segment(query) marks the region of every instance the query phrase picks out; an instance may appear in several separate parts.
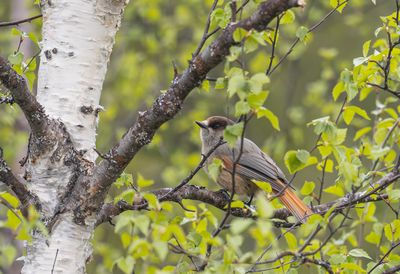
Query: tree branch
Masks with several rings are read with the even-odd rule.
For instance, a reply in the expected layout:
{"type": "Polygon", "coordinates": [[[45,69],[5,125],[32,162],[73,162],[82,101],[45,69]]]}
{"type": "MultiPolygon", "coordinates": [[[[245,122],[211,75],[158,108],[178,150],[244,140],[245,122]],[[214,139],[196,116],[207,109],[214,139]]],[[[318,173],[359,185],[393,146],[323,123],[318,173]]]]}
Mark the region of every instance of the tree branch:
{"type": "MultiPolygon", "coordinates": [[[[163,188],[152,191],[153,194],[156,195],[160,202],[170,201],[178,203],[181,203],[184,199],[200,201],[214,206],[222,210],[228,205],[230,197],[223,191],[211,191],[203,187],[192,185],[185,185],[174,192],[172,192],[173,188],[163,188]]],[[[108,203],[103,206],[97,218],[97,225],[112,219],[111,218],[118,215],[124,211],[129,210],[140,210],[147,209],[148,204],[144,198],[141,197],[137,199],[136,198],[133,204],[128,204],[123,200],[116,203],[117,204],[108,203]]],[[[231,214],[237,217],[252,217],[253,213],[248,208],[231,208],[231,214]]]]}
{"type": "Polygon", "coordinates": [[[175,78],[168,90],[157,98],[151,107],[146,110],[139,113],[136,120],[118,143],[107,154],[109,159],[101,161],[95,170],[92,178],[82,178],[81,183],[76,186],[74,195],[77,198],[81,197],[81,190],[83,185],[87,186],[89,179],[91,192],[88,200],[88,196],[79,205],[82,211],[86,211],[84,207],[90,207],[95,212],[103,202],[105,195],[109,187],[119,176],[140,149],[145,145],[151,142],[154,135],[161,125],[170,120],[181,110],[184,100],[195,87],[199,86],[206,77],[207,73],[221,63],[228,54],[230,47],[236,44],[233,38],[233,33],[238,27],[248,30],[253,29],[259,31],[263,31],[273,19],[284,11],[294,7],[304,6],[304,0],[270,0],[260,4],[255,12],[248,18],[234,23],[230,23],[212,43],[202,52],[196,56],[189,62],[189,66],[182,74],[175,78]]]}
{"type": "MultiPolygon", "coordinates": [[[[181,204],[184,199],[200,201],[214,206],[222,210],[226,211],[228,205],[230,201],[229,195],[222,191],[212,191],[200,186],[192,185],[185,185],[173,193],[171,188],[163,188],[152,191],[153,194],[156,195],[160,202],[169,201],[175,202],[181,204]]],[[[358,204],[364,203],[381,201],[388,198],[388,194],[377,194],[376,191],[384,189],[399,179],[400,175],[396,169],[376,182],[374,189],[367,192],[363,191],[357,192],[353,195],[349,195],[345,197],[313,207],[315,213],[322,215],[326,214],[334,206],[333,213],[340,212],[347,208],[351,208],[358,204]]],[[[148,204],[144,198],[137,198],[133,204],[129,204],[124,201],[120,201],[115,204],[109,203],[104,205],[98,215],[97,224],[100,224],[111,219],[126,210],[142,210],[147,209],[148,204]]],[[[286,222],[275,222],[274,225],[282,227],[290,227],[294,225],[286,221],[291,214],[285,207],[274,211],[272,218],[285,221],[286,222]]],[[[247,208],[232,208],[230,213],[234,216],[248,218],[256,218],[253,211],[247,208]]]]}
{"type": "Polygon", "coordinates": [[[32,22],[30,21],[34,20],[38,18],[40,18],[43,16],[40,14],[35,16],[34,16],[20,20],[8,22],[0,22],[0,27],[1,27],[15,26],[23,23],[32,22]]]}
{"type": "Polygon", "coordinates": [[[8,166],[3,158],[3,152],[0,147],[0,182],[2,182],[10,188],[14,192],[21,203],[22,207],[21,206],[21,210],[24,214],[25,209],[27,209],[29,205],[34,205],[38,209],[40,209],[39,199],[26,188],[25,184],[22,183],[20,179],[16,177],[8,166]]]}
{"type": "Polygon", "coordinates": [[[14,71],[6,59],[0,56],[0,80],[3,85],[9,90],[15,102],[19,105],[23,112],[29,124],[32,131],[35,135],[42,136],[45,132],[47,128],[48,119],[44,112],[43,107],[39,104],[34,96],[30,92],[27,86],[25,79],[20,75],[14,71]]]}

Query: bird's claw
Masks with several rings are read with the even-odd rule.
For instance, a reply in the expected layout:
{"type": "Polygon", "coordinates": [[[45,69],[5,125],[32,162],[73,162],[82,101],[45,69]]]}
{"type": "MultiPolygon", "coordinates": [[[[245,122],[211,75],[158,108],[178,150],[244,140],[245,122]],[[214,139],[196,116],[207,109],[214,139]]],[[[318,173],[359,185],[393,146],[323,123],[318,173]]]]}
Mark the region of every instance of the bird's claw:
{"type": "Polygon", "coordinates": [[[221,189],[216,192],[219,193],[220,193],[224,195],[226,199],[230,199],[230,193],[225,189],[221,189]]]}

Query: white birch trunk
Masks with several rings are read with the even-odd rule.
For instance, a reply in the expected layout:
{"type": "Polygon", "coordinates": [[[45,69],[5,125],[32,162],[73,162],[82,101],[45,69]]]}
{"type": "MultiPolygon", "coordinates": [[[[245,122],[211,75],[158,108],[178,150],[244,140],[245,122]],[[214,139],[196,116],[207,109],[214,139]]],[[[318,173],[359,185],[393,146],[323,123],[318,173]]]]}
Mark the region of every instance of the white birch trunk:
{"type": "MultiPolygon", "coordinates": [[[[38,78],[38,90],[37,99],[43,106],[50,118],[58,119],[64,123],[76,149],[84,153],[84,158],[93,163],[97,155],[94,152],[96,136],[97,115],[101,108],[99,102],[103,83],[116,32],[117,32],[127,0],[42,0],[43,26],[43,35],[41,59],[38,78]]],[[[92,220],[86,220],[86,225],[79,225],[74,223],[71,212],[60,215],[50,234],[47,239],[36,233],[32,244],[27,247],[27,253],[22,273],[85,273],[85,264],[91,253],[90,241],[93,233],[94,226],[92,220]]],[[[43,206],[43,217],[51,217],[55,209],[73,174],[72,168],[64,164],[63,156],[55,161],[49,158],[52,152],[34,161],[28,161],[27,170],[30,177],[29,189],[38,196],[43,206]]]]}

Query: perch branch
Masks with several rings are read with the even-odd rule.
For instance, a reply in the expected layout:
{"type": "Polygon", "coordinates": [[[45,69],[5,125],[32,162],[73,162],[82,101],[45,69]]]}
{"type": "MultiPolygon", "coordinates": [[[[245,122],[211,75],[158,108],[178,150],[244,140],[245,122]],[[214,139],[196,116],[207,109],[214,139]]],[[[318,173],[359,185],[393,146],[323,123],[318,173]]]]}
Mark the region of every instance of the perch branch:
{"type": "MultiPolygon", "coordinates": [[[[351,195],[313,207],[313,211],[318,214],[324,215],[334,206],[333,213],[339,213],[347,208],[351,208],[362,203],[375,202],[383,200],[388,198],[387,194],[376,193],[384,189],[399,179],[400,175],[396,169],[383,177],[374,184],[375,188],[367,192],[363,191],[357,192],[351,195]]],[[[212,191],[205,188],[194,185],[185,185],[174,192],[171,192],[172,188],[163,188],[151,191],[158,198],[160,202],[170,201],[180,203],[185,199],[200,201],[211,205],[225,211],[231,198],[222,191],[212,191]]],[[[129,210],[140,210],[147,209],[148,204],[144,198],[140,198],[135,200],[133,204],[129,204],[124,201],[120,201],[115,204],[109,203],[104,205],[99,213],[97,223],[99,224],[109,220],[124,211],[129,210]]],[[[284,223],[274,223],[278,226],[291,227],[293,224],[286,222],[287,218],[292,215],[285,207],[274,211],[272,218],[285,221],[284,223]]],[[[253,212],[247,208],[231,208],[231,214],[236,217],[255,218],[253,212]]]]}

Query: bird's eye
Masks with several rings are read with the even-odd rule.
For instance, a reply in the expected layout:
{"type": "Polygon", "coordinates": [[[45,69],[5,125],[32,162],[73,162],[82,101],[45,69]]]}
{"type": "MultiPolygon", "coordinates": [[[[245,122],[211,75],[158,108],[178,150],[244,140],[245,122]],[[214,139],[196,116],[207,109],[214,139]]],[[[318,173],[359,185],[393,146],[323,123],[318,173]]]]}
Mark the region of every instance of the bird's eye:
{"type": "Polygon", "coordinates": [[[217,129],[221,127],[221,124],[219,123],[215,123],[209,126],[213,129],[217,129]]]}

